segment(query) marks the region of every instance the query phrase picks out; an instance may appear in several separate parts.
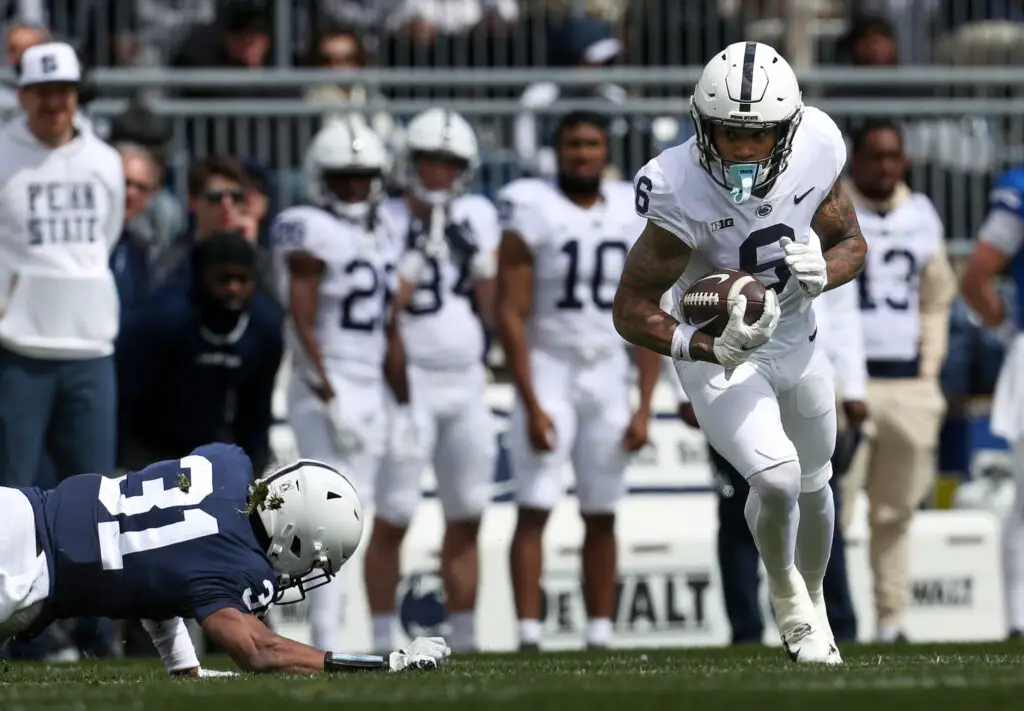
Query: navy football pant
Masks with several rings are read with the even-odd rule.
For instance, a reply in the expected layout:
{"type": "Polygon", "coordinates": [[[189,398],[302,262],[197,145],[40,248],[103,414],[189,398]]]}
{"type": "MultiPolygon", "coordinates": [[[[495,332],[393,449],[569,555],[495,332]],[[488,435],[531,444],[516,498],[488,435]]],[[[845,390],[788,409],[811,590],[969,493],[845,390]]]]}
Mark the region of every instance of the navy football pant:
{"type": "Polygon", "coordinates": [[[58,480],[81,473],[113,474],[115,466],[116,441],[116,383],[113,357],[67,361],[33,359],[0,348],[0,486],[24,487],[33,486],[45,452],[49,454],[58,480]]]}
{"type": "MultiPolygon", "coordinates": [[[[717,545],[725,608],[732,630],[732,644],[761,644],[763,640],[764,624],[758,597],[759,589],[759,553],[744,515],[744,509],[749,487],[746,481],[725,459],[709,446],[711,463],[719,478],[719,527],[717,545]]],[[[856,641],[856,619],[849,590],[845,557],[845,543],[836,515],[837,521],[830,561],[823,584],[823,591],[831,626],[837,642],[856,641]]],[[[836,476],[830,482],[838,511],[840,504],[840,494],[836,476]]]]}

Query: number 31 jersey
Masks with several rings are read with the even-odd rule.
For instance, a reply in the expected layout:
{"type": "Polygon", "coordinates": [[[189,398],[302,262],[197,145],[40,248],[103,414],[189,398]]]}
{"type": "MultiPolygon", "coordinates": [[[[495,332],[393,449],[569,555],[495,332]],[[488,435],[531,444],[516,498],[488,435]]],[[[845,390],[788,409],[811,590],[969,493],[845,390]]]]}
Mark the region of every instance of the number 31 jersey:
{"type": "MultiPolygon", "coordinates": [[[[674,316],[679,319],[678,306],[688,286],[709,273],[722,268],[740,269],[756,276],[767,286],[781,293],[790,277],[780,240],[783,236],[804,244],[818,237],[811,232],[811,220],[841,173],[846,161],[847,150],[841,132],[829,116],[816,108],[806,106],[793,141],[789,164],[762,199],[755,195],[741,205],[734,204],[728,190],[716,184],[701,166],[695,138],[661,153],[638,172],[634,182],[637,214],[680,238],[692,251],[689,263],[673,289],[674,316]]],[[[815,328],[813,308],[800,311],[796,303],[784,310],[774,336],[757,354],[775,358],[811,338],[815,328]]]]}
{"type": "Polygon", "coordinates": [[[223,443],[202,446],[180,461],[163,461],[116,479],[89,474],[67,478],[53,490],[21,489],[35,509],[37,538],[47,557],[52,588],[34,632],[53,619],[87,616],[164,620],[179,617],[201,621],[221,608],[234,608],[246,613],[262,614],[275,598],[276,576],[244,512],[253,478],[251,462],[240,448],[223,443]]]}
{"type": "Polygon", "coordinates": [[[581,353],[626,347],[615,329],[611,314],[612,304],[628,251],[643,230],[644,222],[634,214],[632,190],[627,182],[605,180],[601,186],[601,199],[589,209],[584,209],[569,200],[553,182],[537,179],[521,179],[508,184],[499,195],[499,213],[503,230],[517,234],[532,255],[534,281],[531,312],[528,318],[528,337],[530,346],[581,353]]]}

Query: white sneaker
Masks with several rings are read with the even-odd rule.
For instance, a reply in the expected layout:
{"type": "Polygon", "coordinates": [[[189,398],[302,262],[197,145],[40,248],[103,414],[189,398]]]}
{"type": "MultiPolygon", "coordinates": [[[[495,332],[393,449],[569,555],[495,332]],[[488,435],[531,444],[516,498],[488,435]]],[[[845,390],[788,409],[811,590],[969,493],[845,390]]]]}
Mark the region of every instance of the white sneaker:
{"type": "Polygon", "coordinates": [[[822,631],[826,636],[831,646],[832,651],[829,659],[826,663],[830,665],[841,665],[844,663],[841,656],[829,623],[826,605],[821,588],[816,591],[812,591],[809,593],[816,612],[816,618],[822,626],[822,631]]]}
{"type": "Polygon", "coordinates": [[[786,596],[777,596],[770,589],[770,597],[785,651],[792,661],[802,663],[837,664],[841,662],[834,661],[833,649],[837,657],[838,652],[828,633],[821,623],[804,581],[794,568],[789,579],[794,594],[786,596]]]}

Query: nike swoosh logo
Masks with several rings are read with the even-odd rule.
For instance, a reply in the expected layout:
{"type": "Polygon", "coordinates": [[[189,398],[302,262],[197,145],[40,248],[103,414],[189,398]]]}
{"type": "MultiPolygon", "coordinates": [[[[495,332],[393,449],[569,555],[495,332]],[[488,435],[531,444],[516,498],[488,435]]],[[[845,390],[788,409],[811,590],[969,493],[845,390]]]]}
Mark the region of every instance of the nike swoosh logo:
{"type": "Polygon", "coordinates": [[[731,277],[726,274],[714,274],[706,277],[701,281],[713,279],[717,279],[716,284],[720,284],[729,279],[731,277]]]}
{"type": "Polygon", "coordinates": [[[699,330],[708,325],[718,318],[718,316],[714,316],[698,324],[693,324],[693,327],[699,330]]]}
{"type": "Polygon", "coordinates": [[[804,199],[812,192],[813,192],[814,188],[808,190],[802,195],[798,196],[794,196],[794,204],[798,204],[804,199]]]}
{"type": "Polygon", "coordinates": [[[817,327],[809,337],[809,342],[813,342],[816,338],[818,330],[817,331],[817,327]]]}

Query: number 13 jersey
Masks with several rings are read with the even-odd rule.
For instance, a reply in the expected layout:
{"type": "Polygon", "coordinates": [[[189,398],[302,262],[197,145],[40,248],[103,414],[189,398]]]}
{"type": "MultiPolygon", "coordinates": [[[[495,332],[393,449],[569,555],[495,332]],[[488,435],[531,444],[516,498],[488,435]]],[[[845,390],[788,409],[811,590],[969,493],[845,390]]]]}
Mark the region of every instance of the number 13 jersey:
{"type": "MultiPolygon", "coordinates": [[[[673,315],[681,320],[678,306],[688,286],[709,273],[722,268],[739,269],[753,274],[767,286],[781,293],[790,277],[780,240],[783,236],[804,244],[813,239],[810,222],[845,166],[847,150],[841,132],[828,115],[814,107],[806,107],[793,141],[789,164],[762,199],[753,194],[745,204],[735,205],[728,190],[716,184],[701,166],[695,138],[661,153],[639,171],[634,181],[636,213],[680,238],[692,251],[687,267],[673,288],[673,315]]],[[[777,357],[813,337],[815,326],[813,308],[800,311],[795,303],[784,310],[773,338],[757,352],[760,357],[777,357]]]]}
{"type": "Polygon", "coordinates": [[[537,179],[520,179],[509,184],[500,192],[498,208],[503,230],[518,234],[533,258],[533,288],[531,312],[527,320],[530,346],[582,353],[626,347],[614,327],[611,312],[612,304],[628,251],[643,230],[643,222],[634,215],[632,190],[626,181],[604,181],[601,186],[601,199],[589,209],[584,209],[569,200],[553,182],[537,179]]]}

